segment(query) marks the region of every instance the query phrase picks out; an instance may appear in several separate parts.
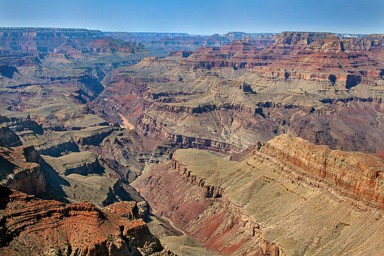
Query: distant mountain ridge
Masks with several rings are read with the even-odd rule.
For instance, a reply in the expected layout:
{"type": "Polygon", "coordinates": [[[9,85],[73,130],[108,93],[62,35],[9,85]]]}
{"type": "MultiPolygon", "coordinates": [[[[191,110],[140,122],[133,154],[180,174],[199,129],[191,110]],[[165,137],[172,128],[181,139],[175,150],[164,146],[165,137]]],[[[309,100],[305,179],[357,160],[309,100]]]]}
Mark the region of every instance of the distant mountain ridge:
{"type": "Polygon", "coordinates": [[[0,29],[0,52],[4,55],[24,53],[77,53],[75,54],[86,53],[115,52],[134,53],[132,52],[144,51],[144,48],[140,44],[126,42],[119,40],[113,39],[104,35],[100,30],[93,30],[70,28],[22,28],[4,27],[0,29]]]}

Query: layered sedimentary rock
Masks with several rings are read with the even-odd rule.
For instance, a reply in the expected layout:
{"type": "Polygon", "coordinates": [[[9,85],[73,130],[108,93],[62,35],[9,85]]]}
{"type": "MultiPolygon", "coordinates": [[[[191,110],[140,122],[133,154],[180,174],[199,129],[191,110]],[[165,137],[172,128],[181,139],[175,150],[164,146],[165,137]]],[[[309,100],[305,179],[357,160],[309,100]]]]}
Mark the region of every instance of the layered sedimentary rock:
{"type": "Polygon", "coordinates": [[[253,145],[259,141],[264,142],[278,135],[286,132],[305,138],[316,144],[326,144],[333,148],[371,152],[381,151],[383,143],[382,111],[383,81],[382,71],[384,67],[381,59],[384,49],[381,35],[373,35],[356,38],[340,38],[330,33],[312,33],[286,32],[281,34],[275,42],[260,49],[247,39],[239,41],[220,47],[207,47],[199,50],[185,58],[180,53],[166,58],[146,58],[134,66],[115,70],[106,82],[108,88],[96,98],[97,105],[103,106],[103,110],[95,110],[107,116],[114,122],[123,123],[122,115],[138,133],[157,139],[178,144],[182,147],[206,148],[220,151],[235,152],[253,145]]]}
{"type": "MultiPolygon", "coordinates": [[[[2,122],[0,129],[0,180],[1,184],[16,189],[25,193],[32,194],[44,193],[47,189],[48,186],[41,164],[43,160],[40,155],[33,146],[23,146],[19,137],[13,130],[6,126],[6,122],[2,122]]],[[[3,121],[10,121],[3,117],[2,117],[3,121]]]]}
{"type": "Polygon", "coordinates": [[[28,147],[20,146],[11,148],[5,147],[0,147],[0,180],[2,184],[8,186],[13,189],[16,189],[25,193],[32,194],[44,193],[47,189],[48,185],[42,169],[40,163],[42,159],[37,151],[31,146],[28,147]]]}
{"type": "Polygon", "coordinates": [[[1,45],[0,50],[3,54],[24,52],[35,53],[39,52],[48,53],[63,53],[71,55],[80,55],[83,53],[94,53],[107,52],[112,53],[116,52],[133,53],[144,49],[139,45],[115,40],[105,37],[101,31],[80,29],[48,28],[0,28],[0,35],[1,45]]]}
{"type": "Polygon", "coordinates": [[[347,89],[357,85],[365,79],[372,83],[372,80],[382,80],[382,75],[383,37],[378,35],[372,35],[361,38],[340,38],[333,34],[329,33],[317,33],[283,32],[277,39],[275,43],[261,50],[257,50],[257,48],[249,42],[245,41],[236,41],[227,46],[219,48],[207,48],[201,49],[189,57],[185,62],[196,62],[201,67],[206,68],[223,67],[246,68],[250,69],[263,77],[271,79],[295,79],[329,81],[333,83],[340,82],[344,83],[347,89]]]}
{"type": "Polygon", "coordinates": [[[324,146],[317,146],[301,139],[285,135],[277,137],[263,146],[261,153],[256,150],[238,156],[236,161],[224,159],[222,155],[194,149],[176,151],[171,162],[153,168],[138,179],[134,184],[149,202],[155,213],[170,219],[174,225],[195,238],[208,248],[226,255],[258,255],[351,254],[355,255],[380,254],[384,249],[380,244],[383,227],[380,173],[384,166],[383,160],[370,155],[338,151],[333,151],[324,146]]]}
{"type": "MultiPolygon", "coordinates": [[[[165,58],[153,57],[143,59],[145,52],[141,45],[129,44],[99,35],[98,31],[33,29],[11,34],[2,34],[1,40],[5,40],[0,59],[1,111],[0,145],[12,148],[1,148],[0,159],[10,171],[4,174],[14,177],[18,164],[25,170],[42,170],[48,185],[48,191],[25,191],[44,198],[76,203],[74,207],[90,209],[79,212],[66,205],[58,206],[60,213],[72,212],[76,216],[97,212],[94,207],[80,202],[85,200],[102,207],[123,200],[143,200],[129,184],[136,179],[135,185],[149,202],[154,213],[168,218],[159,225],[175,232],[161,239],[180,252],[190,249],[197,254],[210,255],[199,244],[218,254],[278,255],[381,254],[383,250],[381,241],[383,224],[381,214],[383,203],[381,184],[382,160],[368,155],[336,151],[310,144],[327,144],[330,148],[373,152],[384,151],[383,105],[383,35],[344,38],[328,33],[306,33],[286,32],[277,37],[270,35],[250,35],[236,32],[208,37],[189,37],[185,35],[168,35],[174,38],[156,38],[156,42],[146,42],[154,47],[163,47],[164,52],[182,49],[165,58]],[[242,152],[231,157],[199,150],[180,150],[173,154],[176,148],[197,148],[232,154],[242,152]],[[172,160],[148,169],[140,176],[147,163],[161,163],[173,156],[172,160]],[[285,132],[311,141],[284,136],[271,139],[285,132]],[[36,162],[32,148],[32,144],[42,156],[36,162]],[[195,238],[171,236],[184,233],[195,238]],[[255,150],[268,140],[260,152],[255,150]],[[205,46],[194,52],[197,46],[205,46]]],[[[92,243],[67,236],[67,231],[54,230],[57,240],[86,245],[85,251],[90,250],[92,243]]],[[[107,236],[107,247],[109,251],[118,240],[107,236]]],[[[111,212],[127,206],[123,204],[115,206],[111,212]]],[[[120,249],[129,245],[123,238],[120,249]]],[[[19,239],[14,245],[30,241],[19,239]]],[[[5,183],[19,189],[24,188],[5,183]]]]}
{"type": "Polygon", "coordinates": [[[302,174],[307,175],[315,180],[319,186],[323,183],[353,199],[358,203],[363,203],[381,208],[384,208],[384,190],[383,183],[384,161],[378,157],[357,152],[346,152],[338,150],[331,150],[326,146],[313,145],[308,141],[287,135],[281,135],[266,143],[263,147],[262,152],[267,155],[271,156],[280,161],[282,168],[286,168],[301,169],[302,174]]]}
{"type": "Polygon", "coordinates": [[[253,44],[259,48],[263,48],[268,45],[273,43],[276,38],[276,34],[270,33],[254,33],[234,32],[230,32],[222,35],[216,34],[210,36],[196,35],[189,35],[185,33],[149,33],[143,32],[139,33],[131,32],[109,32],[104,34],[108,36],[130,42],[138,42],[143,44],[147,49],[152,50],[155,54],[166,55],[169,53],[176,55],[183,51],[191,51],[196,50],[201,47],[212,46],[220,46],[228,44],[235,40],[240,40],[244,38],[251,40],[253,44]]]}
{"type": "Polygon", "coordinates": [[[152,236],[145,224],[138,216],[138,211],[135,202],[123,202],[114,204],[100,210],[90,203],[66,204],[55,201],[40,200],[0,185],[0,212],[1,220],[0,253],[11,255],[52,255],[65,254],[88,255],[153,255],[162,250],[162,246],[156,238],[152,236]]]}

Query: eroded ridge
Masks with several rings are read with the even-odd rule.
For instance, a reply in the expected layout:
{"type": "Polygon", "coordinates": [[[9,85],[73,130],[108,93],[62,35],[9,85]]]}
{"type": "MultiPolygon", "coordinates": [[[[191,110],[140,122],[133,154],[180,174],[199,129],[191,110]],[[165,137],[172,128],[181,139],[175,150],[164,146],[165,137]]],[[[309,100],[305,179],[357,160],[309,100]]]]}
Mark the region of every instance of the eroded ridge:
{"type": "Polygon", "coordinates": [[[384,251],[384,247],[378,244],[382,236],[384,223],[380,201],[380,171],[384,164],[381,159],[367,154],[351,152],[333,151],[324,146],[316,146],[304,140],[286,135],[282,135],[265,144],[259,153],[255,148],[253,153],[248,153],[234,161],[229,160],[222,155],[202,150],[190,149],[176,151],[170,162],[154,167],[149,171],[144,173],[134,184],[150,203],[155,213],[167,217],[178,227],[201,242],[204,246],[221,254],[234,255],[242,254],[251,255],[264,255],[343,254],[365,255],[366,253],[379,254],[384,251]],[[326,173],[317,171],[323,167],[324,161],[321,155],[327,159],[326,173]],[[360,227],[371,226],[369,230],[360,227]]]}

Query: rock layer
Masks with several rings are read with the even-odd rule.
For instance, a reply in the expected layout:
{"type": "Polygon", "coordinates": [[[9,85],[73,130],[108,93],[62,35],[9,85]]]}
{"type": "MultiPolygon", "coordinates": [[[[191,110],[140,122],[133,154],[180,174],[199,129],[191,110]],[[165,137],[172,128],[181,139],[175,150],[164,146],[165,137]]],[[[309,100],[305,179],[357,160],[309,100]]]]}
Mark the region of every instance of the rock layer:
{"type": "Polygon", "coordinates": [[[287,168],[291,165],[294,170],[301,169],[303,174],[315,179],[318,183],[324,183],[359,202],[378,207],[384,210],[384,187],[383,185],[384,161],[378,157],[357,152],[345,152],[338,150],[331,150],[326,146],[319,146],[311,144],[309,141],[287,135],[281,135],[268,142],[263,146],[262,151],[265,154],[273,157],[281,162],[282,168],[287,168]]]}
{"type": "Polygon", "coordinates": [[[19,192],[0,186],[1,192],[1,206],[0,211],[1,215],[1,230],[0,253],[11,255],[50,255],[65,254],[88,255],[147,255],[162,251],[162,248],[158,240],[152,236],[145,224],[138,216],[138,212],[135,202],[122,202],[111,205],[101,210],[89,203],[82,203],[66,205],[60,202],[39,200],[19,192]]]}
{"type": "Polygon", "coordinates": [[[44,193],[47,189],[48,185],[42,169],[39,163],[43,161],[38,152],[31,146],[28,147],[22,146],[12,148],[0,147],[0,180],[2,184],[8,186],[13,189],[16,189],[25,193],[32,194],[44,193]]]}
{"type": "Polygon", "coordinates": [[[234,41],[222,47],[205,47],[184,58],[177,55],[165,58],[145,58],[139,63],[130,67],[115,70],[107,82],[107,87],[96,100],[97,104],[104,107],[96,110],[122,125],[124,121],[120,116],[124,116],[139,134],[164,141],[179,143],[183,147],[207,148],[221,151],[234,152],[245,149],[260,142],[265,142],[280,134],[287,133],[307,139],[316,144],[325,144],[334,149],[350,150],[372,152],[382,151],[384,129],[382,123],[383,80],[382,71],[384,67],[382,56],[384,52],[383,37],[379,35],[374,35],[355,38],[341,38],[331,33],[306,33],[286,32],[281,34],[274,43],[260,49],[247,39],[234,41]]]}
{"type": "Polygon", "coordinates": [[[261,153],[255,149],[233,158],[238,160],[228,161],[218,154],[193,149],[176,151],[171,162],[153,168],[138,179],[134,184],[152,206],[154,213],[167,217],[179,228],[195,238],[208,248],[221,254],[238,255],[307,255],[320,254],[354,255],[379,254],[383,252],[384,247],[378,245],[383,233],[382,207],[380,174],[384,164],[382,159],[366,154],[351,152],[333,151],[324,146],[317,146],[301,139],[284,135],[276,138],[264,145],[261,153]]]}

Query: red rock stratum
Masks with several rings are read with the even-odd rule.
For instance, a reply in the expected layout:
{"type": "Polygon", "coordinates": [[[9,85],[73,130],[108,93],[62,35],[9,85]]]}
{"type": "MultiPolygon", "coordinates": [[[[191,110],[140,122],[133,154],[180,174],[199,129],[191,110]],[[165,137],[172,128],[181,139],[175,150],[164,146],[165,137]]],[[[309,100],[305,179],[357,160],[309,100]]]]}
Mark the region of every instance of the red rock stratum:
{"type": "Polygon", "coordinates": [[[120,202],[106,207],[101,210],[89,203],[64,204],[60,202],[48,200],[41,200],[29,195],[0,186],[0,235],[0,254],[5,255],[110,255],[148,255],[162,250],[160,243],[150,232],[143,220],[138,218],[138,210],[134,202],[120,202]]]}
{"type": "Polygon", "coordinates": [[[381,173],[384,169],[383,159],[368,154],[331,150],[325,146],[316,146],[305,140],[287,135],[281,135],[266,143],[260,151],[255,150],[229,160],[222,155],[202,150],[190,149],[176,151],[172,161],[153,168],[141,176],[134,184],[150,203],[156,213],[171,219],[176,226],[195,238],[208,248],[224,255],[379,255],[384,252],[384,245],[380,242],[384,234],[384,220],[382,216],[382,194],[383,189],[381,173]]]}

